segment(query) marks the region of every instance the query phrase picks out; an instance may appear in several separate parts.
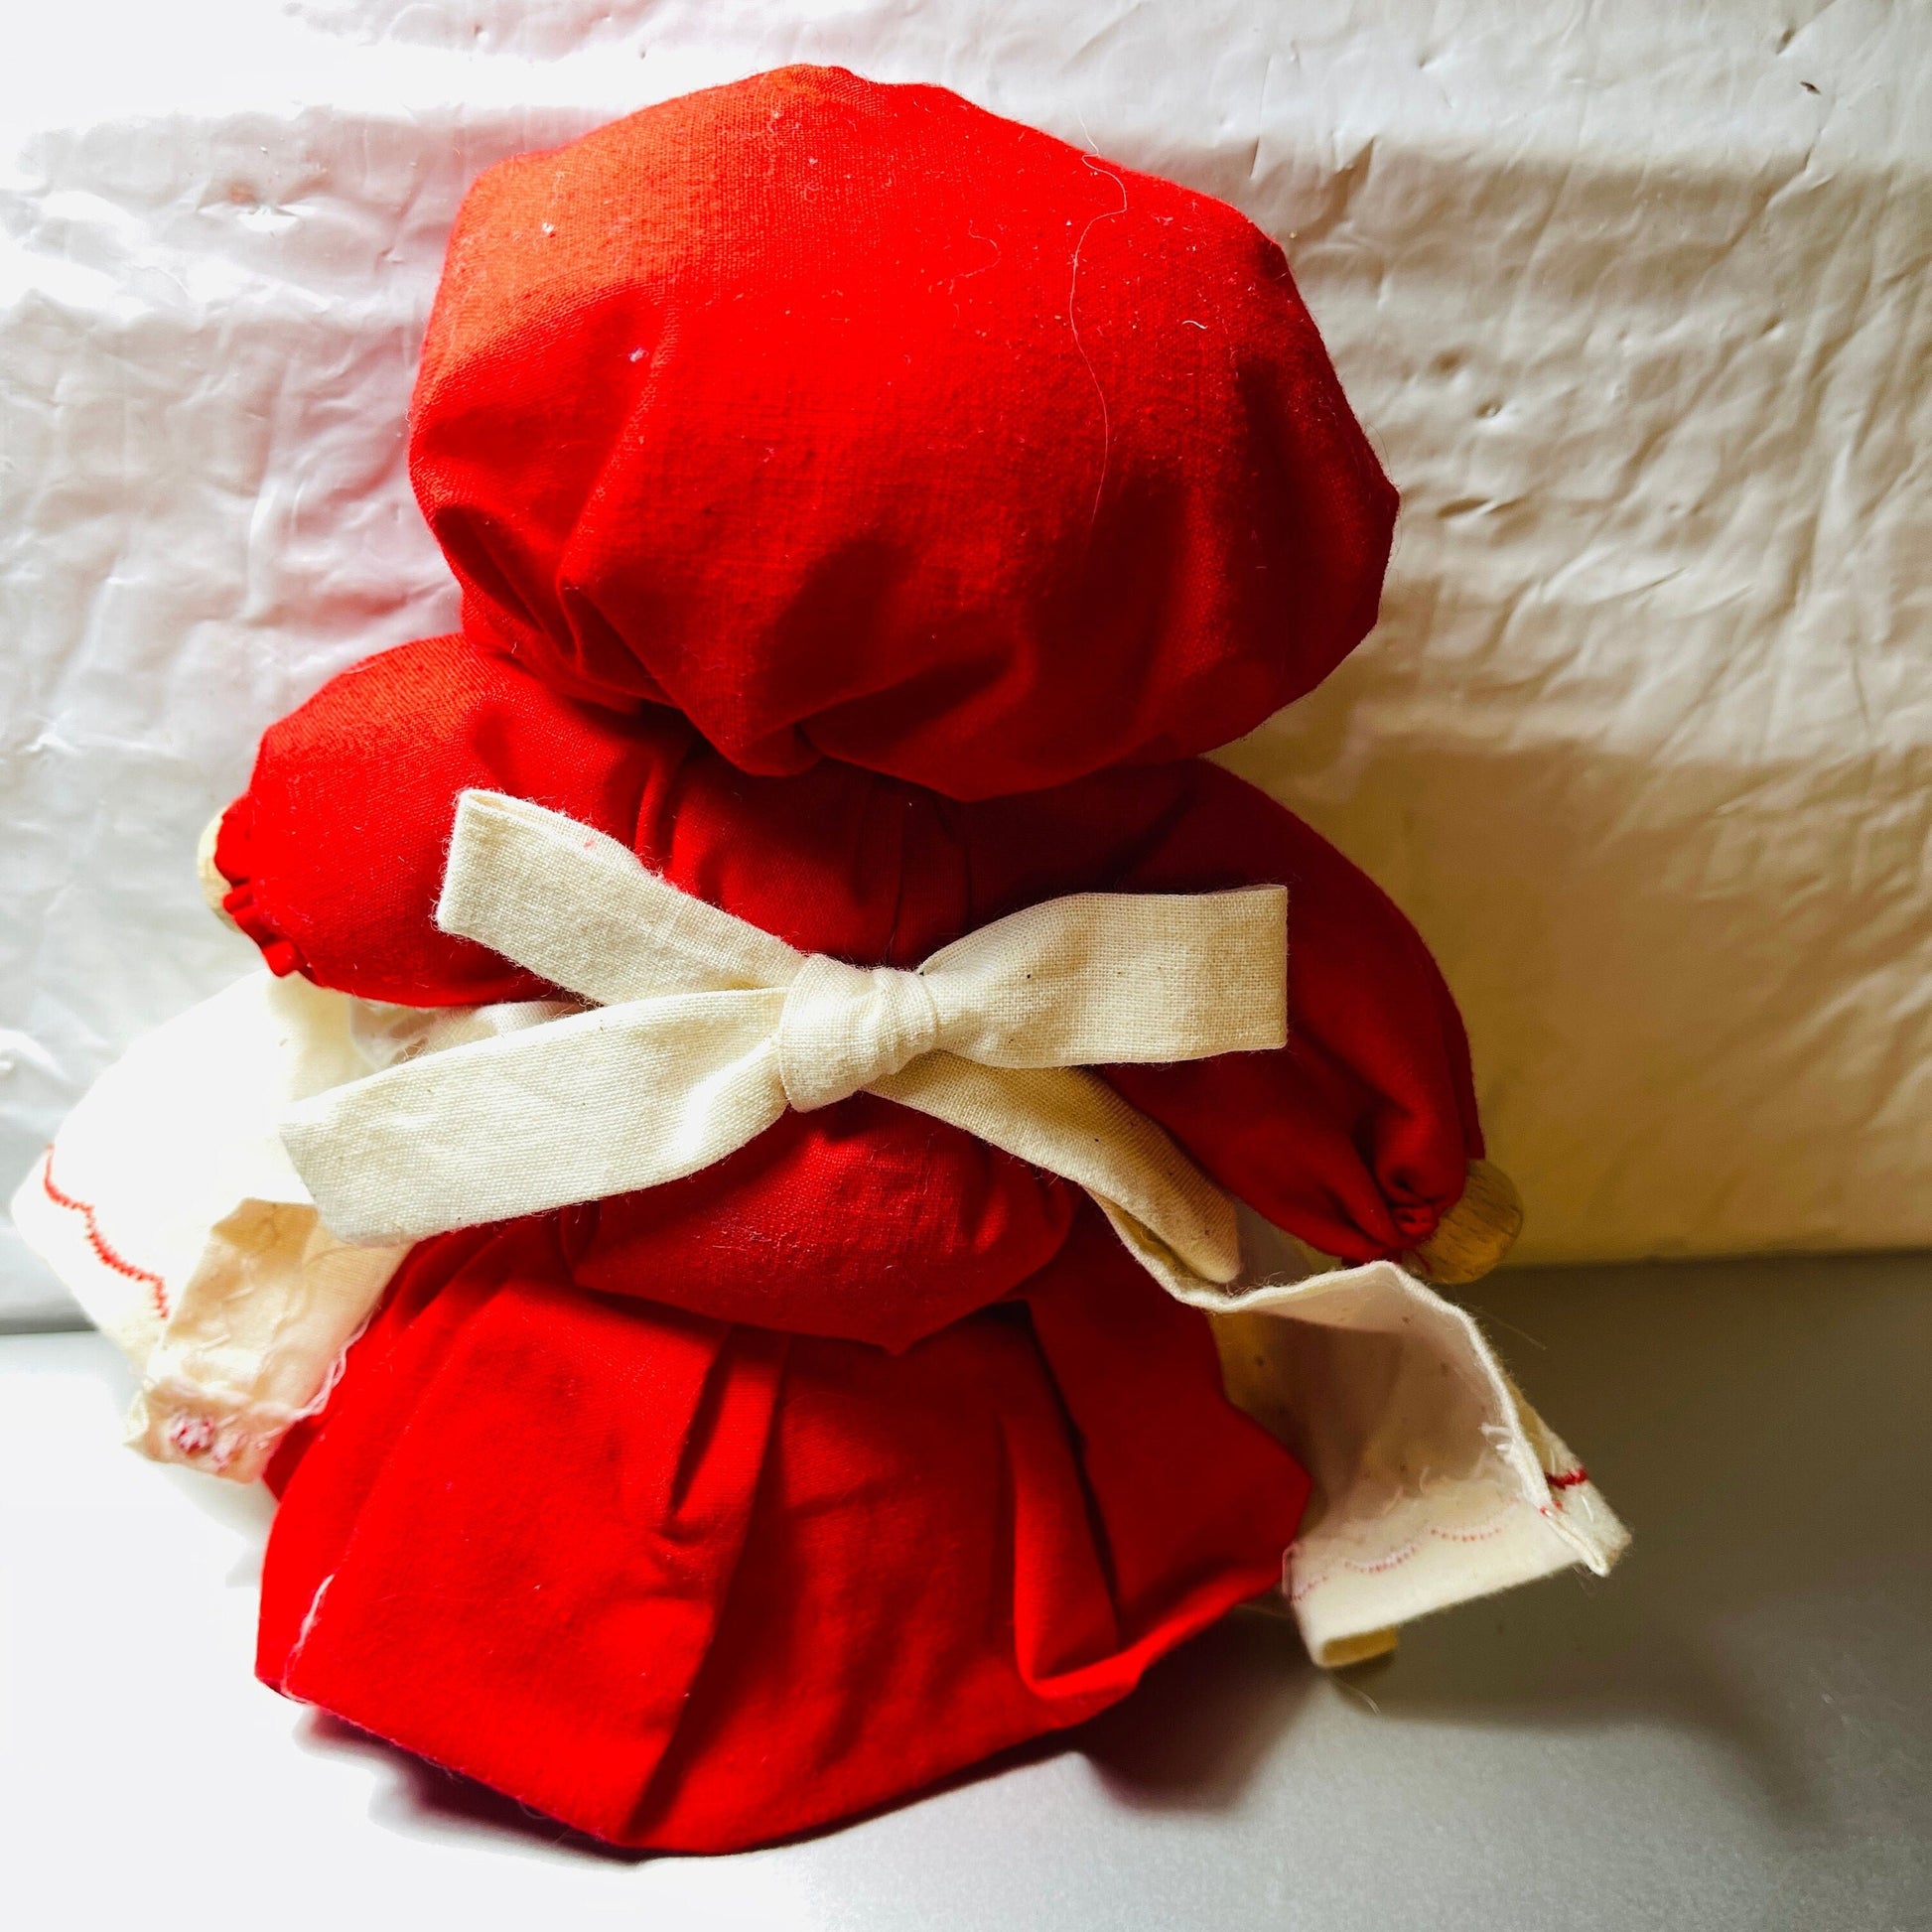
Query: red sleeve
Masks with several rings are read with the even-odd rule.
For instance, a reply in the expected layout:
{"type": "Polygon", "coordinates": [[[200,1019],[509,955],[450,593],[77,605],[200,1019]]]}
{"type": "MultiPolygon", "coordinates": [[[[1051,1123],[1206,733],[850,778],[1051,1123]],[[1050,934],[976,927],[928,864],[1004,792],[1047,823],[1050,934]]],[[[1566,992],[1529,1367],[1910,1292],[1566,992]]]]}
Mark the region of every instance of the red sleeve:
{"type": "Polygon", "coordinates": [[[1109,1067],[1107,1077],[1129,1099],[1168,1128],[1213,1177],[1262,1213],[1323,1252],[1358,1261],[1399,1254],[1424,1242],[1464,1191],[1467,1164],[1483,1153],[1465,1034],[1450,994],[1419,934],[1379,889],[1319,836],[1253,786],[1201,760],[1151,771],[1114,773],[1035,798],[991,802],[970,812],[975,923],[1047,896],[1073,890],[1204,891],[1264,882],[1285,884],[1289,897],[1289,1043],[1284,1049],[1174,1065],[1109,1067]]]}
{"type": "Polygon", "coordinates": [[[631,718],[558,696],[509,660],[448,635],[393,648],[350,668],[264,735],[248,790],[224,814],[214,852],[216,868],[233,886],[223,904],[278,974],[299,971],[319,984],[373,1000],[423,1007],[540,998],[544,984],[481,945],[443,933],[434,920],[458,793],[468,787],[489,788],[535,801],[630,842],[646,775],[678,760],[690,729],[666,712],[631,718]]]}

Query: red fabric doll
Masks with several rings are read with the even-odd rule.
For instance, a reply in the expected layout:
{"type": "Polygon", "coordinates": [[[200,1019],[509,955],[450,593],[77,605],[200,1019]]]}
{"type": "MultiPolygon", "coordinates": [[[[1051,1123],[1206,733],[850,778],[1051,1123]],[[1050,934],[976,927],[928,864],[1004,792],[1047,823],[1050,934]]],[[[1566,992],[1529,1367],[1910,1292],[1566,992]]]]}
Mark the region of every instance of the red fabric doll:
{"type": "MultiPolygon", "coordinates": [[[[477,787],[531,801],[616,839],[671,884],[808,952],[901,969],[1001,915],[1068,893],[1194,894],[1270,882],[1289,891],[1288,1045],[1104,1075],[1222,1187],[1322,1255],[1362,1264],[1443,1243],[1482,1148],[1461,1025],[1425,946],[1377,889],[1286,810],[1200,758],[1317,683],[1372,623],[1396,508],[1275,245],[1231,208],[989,115],[944,92],[795,68],[672,102],[483,176],[458,217],[411,411],[413,482],[464,592],[462,631],[370,658],[272,729],[214,847],[226,907],[275,969],[359,1000],[433,1010],[547,998],[553,987],[434,919],[456,798],[477,787]]],[[[265,1567],[258,1667],[265,1682],[611,1842],[688,1851],[747,1847],[872,1807],[1122,1698],[1153,1660],[1243,1600],[1279,1587],[1310,1485],[1290,1450],[1228,1400],[1208,1318],[1163,1294],[1079,1188],[931,1117],[863,1092],[781,1120],[725,1160],[666,1185],[424,1239],[408,1255],[323,1406],[290,1431],[269,1471],[280,1500],[265,1567]]]]}

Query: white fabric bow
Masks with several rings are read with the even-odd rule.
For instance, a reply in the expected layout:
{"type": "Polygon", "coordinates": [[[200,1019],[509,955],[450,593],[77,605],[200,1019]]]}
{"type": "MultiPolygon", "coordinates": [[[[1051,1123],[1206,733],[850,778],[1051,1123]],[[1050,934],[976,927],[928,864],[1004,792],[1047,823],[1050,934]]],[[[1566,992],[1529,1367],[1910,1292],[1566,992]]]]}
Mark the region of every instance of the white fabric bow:
{"type": "Polygon", "coordinates": [[[1160,1129],[1084,1066],[1188,1059],[1282,1046],[1286,1039],[1286,889],[1274,886],[1192,895],[1076,895],[1011,914],[941,949],[912,971],[859,968],[789,944],[665,883],[616,840],[524,800],[471,790],[461,796],[437,920],[595,1005],[526,1030],[434,1053],[313,1097],[282,1118],[281,1137],[327,1227],[348,1242],[395,1242],[647,1187],[691,1173],[733,1153],[792,1108],[822,1108],[863,1089],[917,1109],[1087,1188],[1151,1272],[1188,1299],[1240,1273],[1240,1246],[1232,1203],[1160,1129]]]}

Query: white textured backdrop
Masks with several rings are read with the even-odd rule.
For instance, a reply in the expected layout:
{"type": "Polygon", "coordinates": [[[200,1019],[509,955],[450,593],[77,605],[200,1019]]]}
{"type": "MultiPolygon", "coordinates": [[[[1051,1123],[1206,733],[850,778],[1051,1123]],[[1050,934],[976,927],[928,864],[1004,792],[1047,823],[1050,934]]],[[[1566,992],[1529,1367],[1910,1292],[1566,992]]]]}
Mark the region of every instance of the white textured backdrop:
{"type": "MultiPolygon", "coordinates": [[[[1903,1],[1216,0],[68,0],[8,17],[0,90],[0,1179],[24,1171],[70,1099],[128,1039],[249,965],[200,908],[190,855],[202,821],[240,787],[258,731],[345,662],[452,621],[453,598],[406,489],[401,424],[413,357],[456,200],[483,165],[686,88],[796,59],[947,83],[990,107],[1233,200],[1280,238],[1406,502],[1382,625],[1330,684],[1229,755],[1374,872],[1435,943],[1470,1019],[1495,1150],[1525,1184],[1536,1258],[1921,1244],[1932,1238],[1932,10],[1903,1]]],[[[0,1310],[47,1310],[59,1292],[10,1236],[0,1252],[0,1310]]]]}

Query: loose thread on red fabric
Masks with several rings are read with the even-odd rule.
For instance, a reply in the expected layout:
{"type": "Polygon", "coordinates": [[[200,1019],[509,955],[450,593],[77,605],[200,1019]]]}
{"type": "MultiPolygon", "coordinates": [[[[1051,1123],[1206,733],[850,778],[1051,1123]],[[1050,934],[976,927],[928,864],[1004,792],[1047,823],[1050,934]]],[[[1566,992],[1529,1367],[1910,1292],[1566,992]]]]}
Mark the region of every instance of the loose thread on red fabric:
{"type": "Polygon", "coordinates": [[[170,1311],[163,1278],[128,1261],[107,1242],[99,1230],[94,1207],[62,1190],[54,1178],[51,1149],[41,1165],[43,1189],[51,1201],[81,1216],[89,1246],[103,1265],[127,1278],[147,1285],[152,1303],[158,1314],[165,1319],[170,1311]]]}

